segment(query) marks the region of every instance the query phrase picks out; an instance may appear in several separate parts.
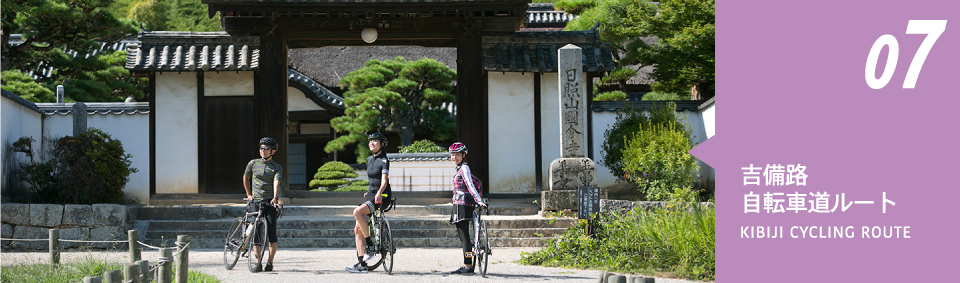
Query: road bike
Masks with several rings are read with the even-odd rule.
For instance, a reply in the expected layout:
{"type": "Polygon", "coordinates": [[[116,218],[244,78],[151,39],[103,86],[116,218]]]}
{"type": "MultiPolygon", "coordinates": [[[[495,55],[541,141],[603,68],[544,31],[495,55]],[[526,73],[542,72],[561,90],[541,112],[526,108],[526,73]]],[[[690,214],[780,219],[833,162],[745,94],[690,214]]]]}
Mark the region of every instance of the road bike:
{"type": "MultiPolygon", "coordinates": [[[[481,219],[481,214],[485,213],[489,215],[489,207],[476,206],[473,214],[474,228],[473,242],[474,266],[479,268],[482,277],[486,277],[487,271],[488,270],[489,256],[492,255],[492,251],[488,241],[488,231],[484,220],[481,219]]],[[[485,198],[484,202],[489,203],[485,198]]]]}
{"type": "Polygon", "coordinates": [[[264,208],[270,203],[263,201],[247,201],[247,210],[244,215],[237,218],[232,224],[229,229],[225,239],[224,252],[223,256],[225,269],[230,270],[234,267],[240,257],[247,257],[248,266],[249,272],[257,272],[257,266],[261,264],[264,256],[269,247],[266,220],[266,215],[262,213],[264,208]],[[258,205],[258,210],[255,212],[249,212],[249,208],[251,203],[258,205]],[[259,255],[255,252],[259,246],[259,255]]]}
{"type": "MultiPolygon", "coordinates": [[[[372,214],[368,227],[374,243],[374,248],[378,254],[370,261],[376,262],[368,267],[370,271],[374,270],[382,265],[388,275],[392,273],[394,255],[396,251],[389,222],[385,217],[384,213],[389,211],[395,207],[396,197],[390,199],[388,204],[384,203],[378,206],[372,214]]],[[[382,195],[385,199],[389,196],[386,193],[382,195]]]]}

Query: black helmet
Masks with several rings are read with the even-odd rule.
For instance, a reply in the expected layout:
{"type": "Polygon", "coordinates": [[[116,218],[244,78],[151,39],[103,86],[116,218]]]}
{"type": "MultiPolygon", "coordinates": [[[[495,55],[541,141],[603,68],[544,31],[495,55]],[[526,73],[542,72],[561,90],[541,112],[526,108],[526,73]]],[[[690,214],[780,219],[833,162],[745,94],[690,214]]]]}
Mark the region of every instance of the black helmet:
{"type": "Polygon", "coordinates": [[[368,141],[371,139],[376,139],[380,140],[384,147],[385,146],[386,146],[388,142],[386,137],[378,132],[375,132],[368,135],[368,141]]]}
{"type": "Polygon", "coordinates": [[[260,140],[259,145],[266,145],[271,147],[272,149],[276,150],[280,149],[278,147],[278,142],[274,139],[270,137],[265,137],[260,140]]]}

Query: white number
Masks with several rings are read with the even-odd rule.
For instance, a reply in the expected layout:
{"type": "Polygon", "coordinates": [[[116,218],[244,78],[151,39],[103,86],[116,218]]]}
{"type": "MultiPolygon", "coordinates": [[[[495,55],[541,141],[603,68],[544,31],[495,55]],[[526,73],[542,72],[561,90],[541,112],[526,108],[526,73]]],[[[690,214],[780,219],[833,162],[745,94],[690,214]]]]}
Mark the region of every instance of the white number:
{"type": "MultiPolygon", "coordinates": [[[[886,86],[892,76],[898,60],[899,50],[898,42],[894,36],[886,33],[877,39],[869,52],[865,68],[865,79],[869,87],[876,89],[880,89],[886,86]],[[880,52],[885,45],[889,47],[888,58],[880,78],[876,78],[875,74],[880,52]]],[[[947,20],[909,20],[906,34],[927,34],[911,63],[904,81],[903,88],[908,89],[914,88],[920,72],[927,56],[940,35],[944,32],[947,20]]]]}
{"type": "Polygon", "coordinates": [[[930,51],[940,35],[944,32],[947,20],[909,20],[906,34],[927,34],[912,62],[908,70],[903,86],[903,88],[914,88],[920,71],[930,51]]]}

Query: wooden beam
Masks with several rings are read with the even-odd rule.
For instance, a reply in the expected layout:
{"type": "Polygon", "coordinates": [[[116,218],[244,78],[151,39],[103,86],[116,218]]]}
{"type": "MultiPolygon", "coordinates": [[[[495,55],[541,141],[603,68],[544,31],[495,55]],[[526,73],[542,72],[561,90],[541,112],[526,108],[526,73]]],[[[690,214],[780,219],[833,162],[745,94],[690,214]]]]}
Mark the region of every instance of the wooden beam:
{"type": "Polygon", "coordinates": [[[481,51],[480,47],[481,37],[478,32],[466,32],[459,35],[457,45],[457,118],[457,138],[471,149],[469,159],[470,167],[475,168],[472,172],[480,178],[481,182],[488,185],[483,187],[484,194],[489,193],[489,153],[487,145],[488,141],[486,133],[487,121],[487,109],[485,88],[484,84],[481,51]]]}
{"type": "Polygon", "coordinates": [[[328,121],[335,116],[328,111],[289,111],[289,119],[292,121],[304,121],[302,120],[311,121],[328,121]]]}
{"type": "Polygon", "coordinates": [[[259,72],[260,82],[257,95],[259,98],[258,109],[260,137],[273,137],[279,143],[279,149],[274,156],[274,160],[282,166],[283,170],[281,196],[285,195],[284,191],[289,185],[288,175],[289,171],[288,154],[287,112],[288,102],[287,96],[288,80],[288,66],[287,49],[282,33],[266,33],[261,35],[261,46],[259,72]]]}

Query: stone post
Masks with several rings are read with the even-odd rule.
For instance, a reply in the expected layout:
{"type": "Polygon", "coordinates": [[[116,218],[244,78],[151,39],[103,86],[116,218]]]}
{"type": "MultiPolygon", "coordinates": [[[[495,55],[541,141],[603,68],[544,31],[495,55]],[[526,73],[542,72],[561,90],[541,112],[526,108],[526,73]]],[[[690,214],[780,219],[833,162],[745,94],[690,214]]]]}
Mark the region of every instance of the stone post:
{"type": "Polygon", "coordinates": [[[160,259],[157,261],[160,263],[160,267],[158,269],[158,275],[157,282],[162,283],[172,283],[172,261],[171,263],[174,248],[160,248],[160,259]]]}
{"type": "Polygon", "coordinates": [[[127,264],[124,268],[124,276],[123,278],[124,282],[141,283],[140,276],[140,265],[134,263],[130,263],[132,264],[127,264]]]}
{"type": "Polygon", "coordinates": [[[139,234],[138,230],[128,230],[128,244],[130,260],[131,263],[135,263],[141,259],[141,255],[140,246],[138,242],[139,238],[139,234]]]}
{"type": "MultiPolygon", "coordinates": [[[[554,210],[577,209],[578,204],[577,195],[577,189],[581,186],[597,187],[596,165],[594,161],[586,157],[587,144],[586,133],[588,125],[586,125],[587,101],[586,90],[589,86],[583,75],[582,49],[572,44],[568,44],[558,50],[558,61],[560,100],[559,106],[560,126],[561,158],[552,161],[549,168],[549,189],[542,192],[542,207],[543,211],[554,210]]],[[[606,190],[601,190],[601,198],[606,198],[606,190]]]]}
{"type": "Polygon", "coordinates": [[[102,283],[102,278],[98,276],[87,276],[83,278],[83,283],[102,283]]]}
{"type": "Polygon", "coordinates": [[[110,270],[112,271],[108,271],[104,272],[103,276],[104,280],[105,283],[121,283],[122,281],[122,274],[120,270],[110,270]]]}
{"type": "MultiPolygon", "coordinates": [[[[188,258],[189,247],[185,247],[190,241],[190,236],[186,235],[178,235],[176,243],[178,247],[179,253],[175,258],[176,277],[175,280],[176,283],[188,283],[188,268],[189,256],[188,258]]],[[[252,254],[249,256],[253,256],[252,254]]]]}
{"type": "Polygon", "coordinates": [[[86,105],[82,102],[76,102],[73,106],[73,137],[79,136],[80,132],[85,132],[87,129],[87,109],[86,105]]]}
{"type": "Polygon", "coordinates": [[[49,244],[50,264],[55,267],[59,264],[60,260],[60,256],[59,254],[60,250],[59,237],[59,229],[49,229],[49,244]]]}

